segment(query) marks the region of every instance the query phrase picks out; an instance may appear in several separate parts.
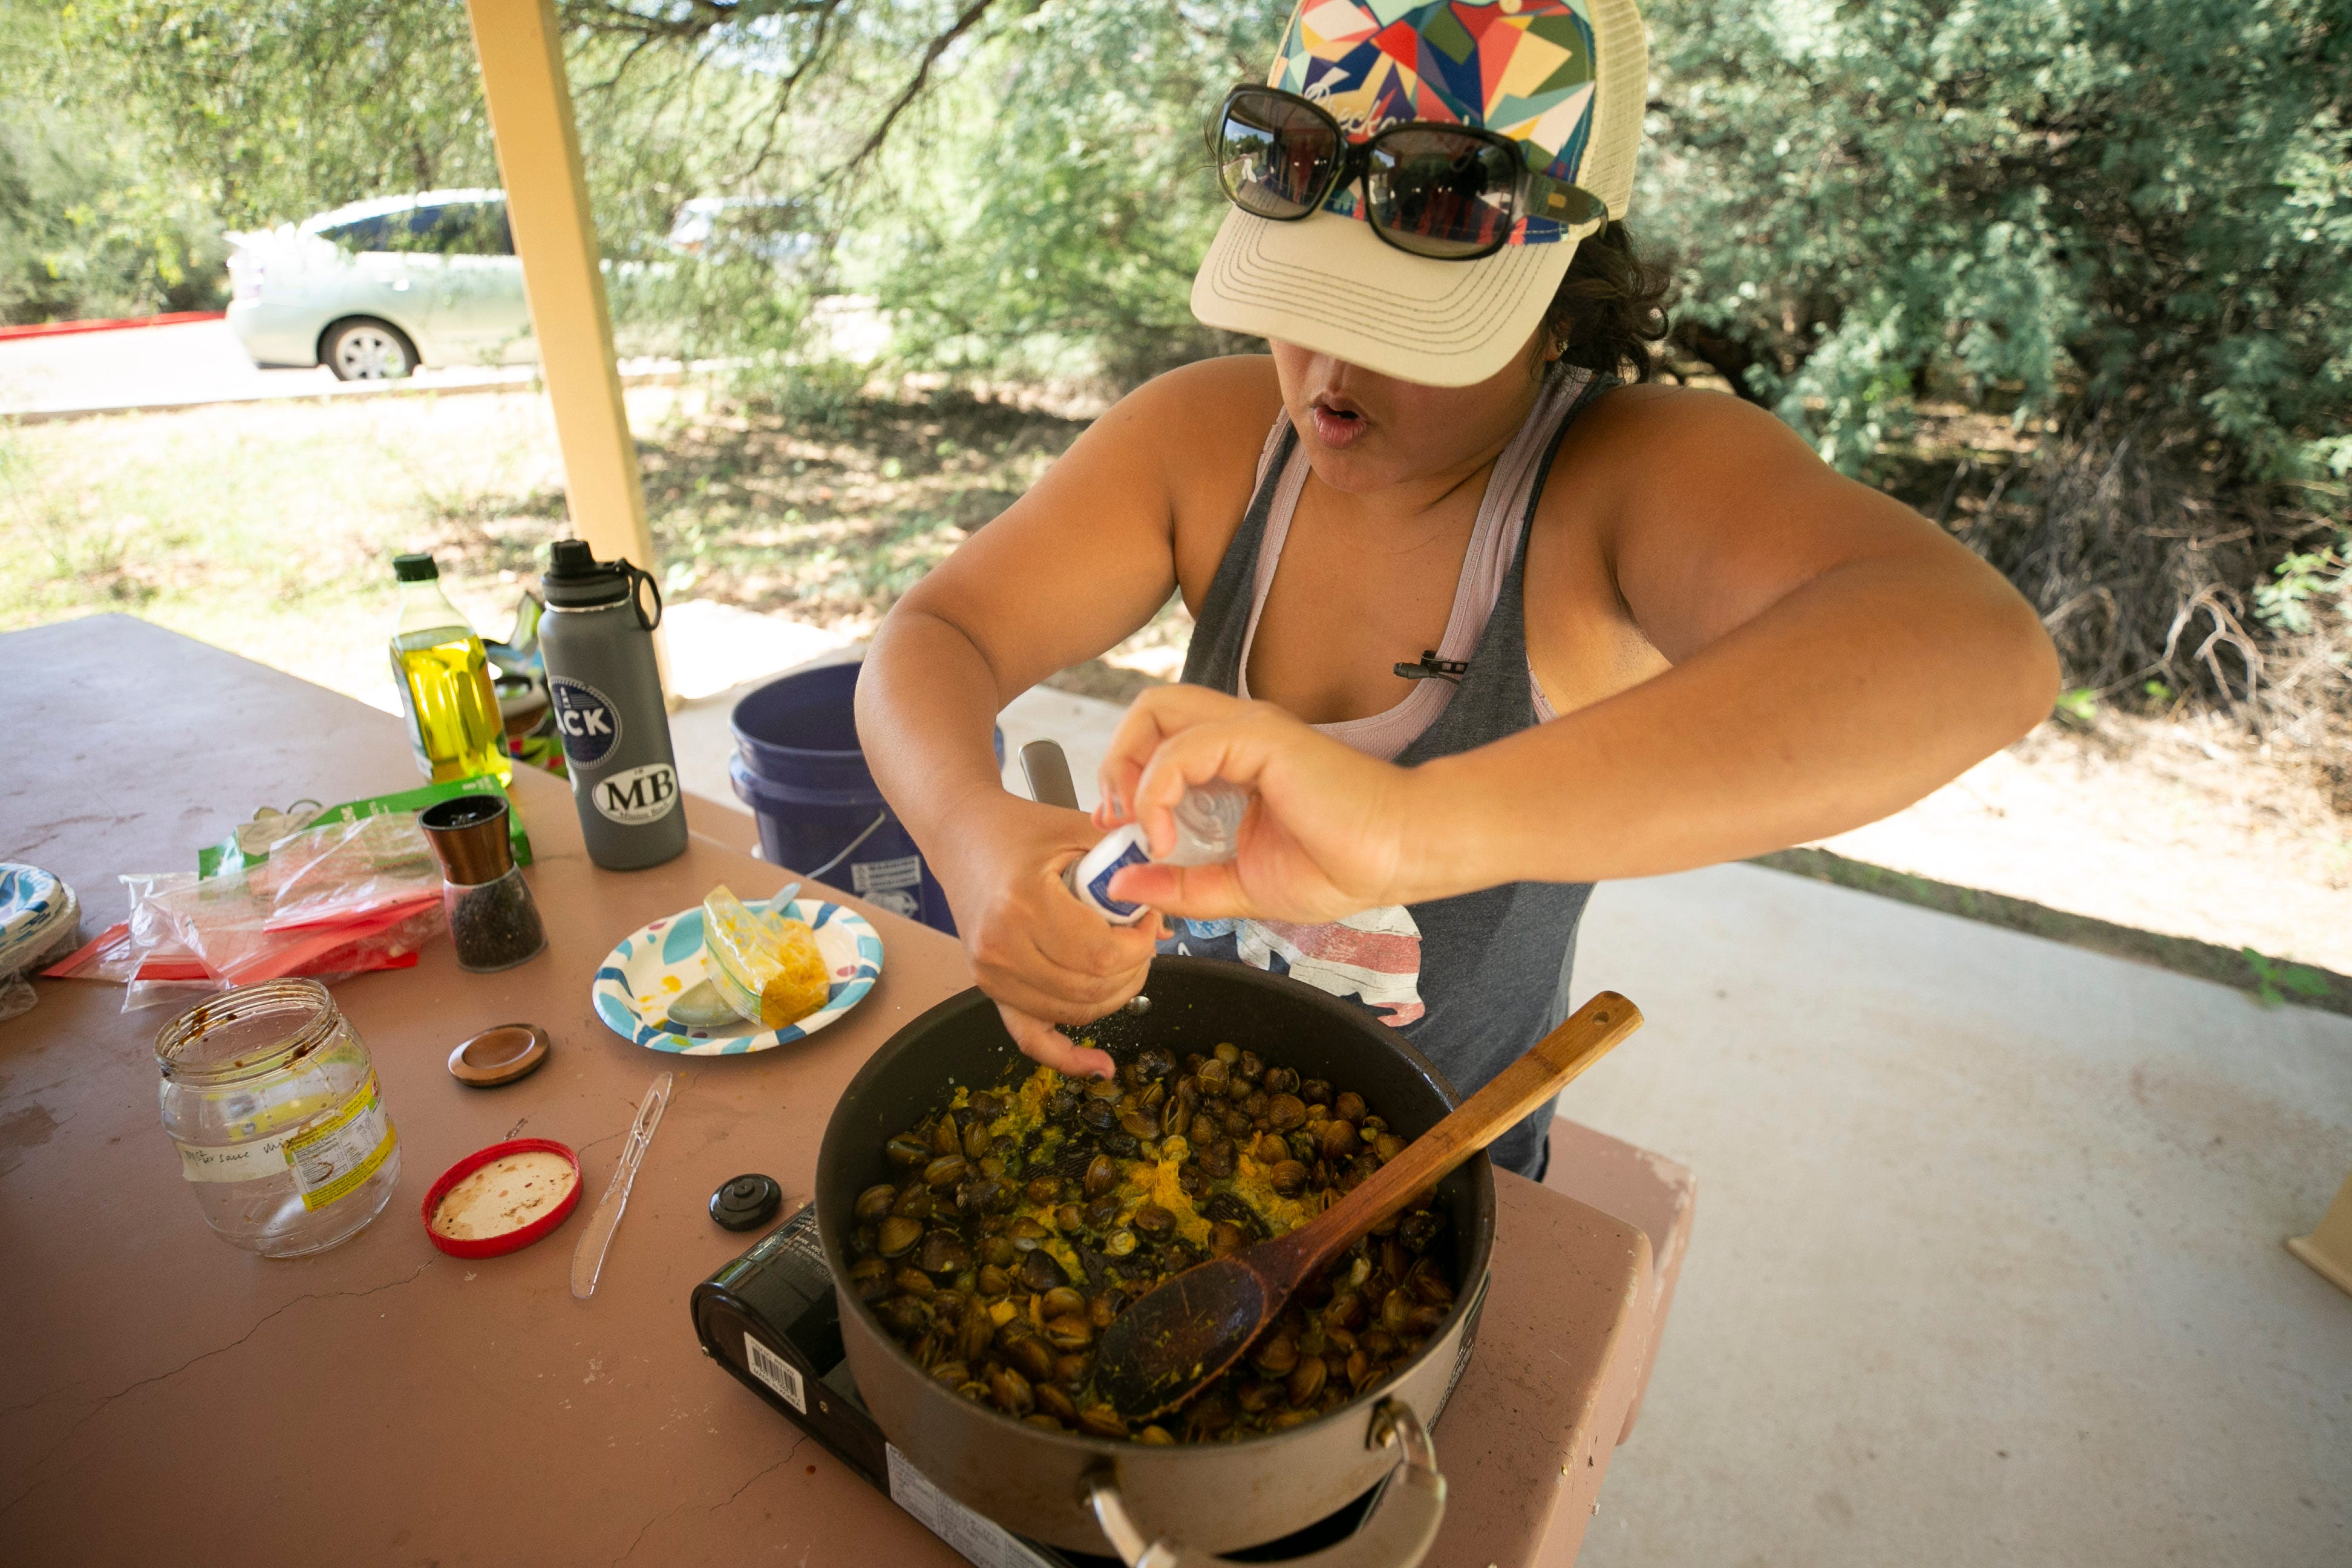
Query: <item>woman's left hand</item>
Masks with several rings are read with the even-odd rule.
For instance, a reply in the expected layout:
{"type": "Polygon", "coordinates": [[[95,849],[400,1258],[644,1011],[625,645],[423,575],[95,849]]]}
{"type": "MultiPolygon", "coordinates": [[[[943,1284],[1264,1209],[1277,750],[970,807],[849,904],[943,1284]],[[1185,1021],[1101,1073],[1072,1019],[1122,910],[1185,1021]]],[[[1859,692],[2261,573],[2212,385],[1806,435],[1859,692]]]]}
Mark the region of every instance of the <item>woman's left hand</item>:
{"type": "Polygon", "coordinates": [[[1103,805],[1095,818],[1105,828],[1133,818],[1143,825],[1155,855],[1166,854],[1174,845],[1173,809],[1189,787],[1218,778],[1254,792],[1234,861],[1189,868],[1155,864],[1129,867],[1112,879],[1111,895],[1171,914],[1201,919],[1244,917],[1316,924],[1416,896],[1412,875],[1419,792],[1412,771],[1370,758],[1321,734],[1271,703],[1248,701],[1189,684],[1150,689],[1136,699],[1118,728],[1099,774],[1103,805]]]}

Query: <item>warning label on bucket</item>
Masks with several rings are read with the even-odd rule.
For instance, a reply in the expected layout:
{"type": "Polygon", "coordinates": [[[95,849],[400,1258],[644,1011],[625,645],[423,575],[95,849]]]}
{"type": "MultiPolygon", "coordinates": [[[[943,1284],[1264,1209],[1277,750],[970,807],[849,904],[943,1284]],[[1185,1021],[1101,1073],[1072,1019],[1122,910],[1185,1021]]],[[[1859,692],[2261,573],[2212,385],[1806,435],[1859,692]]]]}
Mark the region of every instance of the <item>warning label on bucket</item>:
{"type": "Polygon", "coordinates": [[[922,864],[919,855],[851,864],[852,889],[860,897],[879,907],[910,919],[919,917],[919,889],[922,864]]]}

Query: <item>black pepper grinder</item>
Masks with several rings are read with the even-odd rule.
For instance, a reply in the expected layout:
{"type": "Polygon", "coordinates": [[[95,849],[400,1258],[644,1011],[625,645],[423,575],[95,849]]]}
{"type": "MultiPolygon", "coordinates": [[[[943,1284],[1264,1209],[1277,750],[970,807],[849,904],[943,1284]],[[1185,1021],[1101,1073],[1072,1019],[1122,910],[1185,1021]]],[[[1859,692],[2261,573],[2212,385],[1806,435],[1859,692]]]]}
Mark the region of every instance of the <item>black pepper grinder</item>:
{"type": "Polygon", "coordinates": [[[459,965],[471,972],[493,972],[513,967],[538,954],[546,945],[543,926],[520,868],[513,863],[506,801],[493,795],[465,795],[437,803],[420,811],[419,822],[445,872],[444,900],[459,965]]]}

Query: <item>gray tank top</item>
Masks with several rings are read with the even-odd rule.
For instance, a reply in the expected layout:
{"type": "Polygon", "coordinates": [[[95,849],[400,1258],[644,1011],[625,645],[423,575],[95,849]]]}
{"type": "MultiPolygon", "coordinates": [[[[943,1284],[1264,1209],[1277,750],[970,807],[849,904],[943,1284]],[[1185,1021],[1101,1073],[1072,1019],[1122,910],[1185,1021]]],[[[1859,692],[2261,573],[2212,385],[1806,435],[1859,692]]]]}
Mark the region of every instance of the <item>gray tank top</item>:
{"type": "MultiPolygon", "coordinates": [[[[1305,927],[1269,921],[1179,921],[1161,951],[1232,959],[1285,973],[1365,1005],[1427,1055],[1464,1094],[1484,1085],[1566,1016],[1575,933],[1592,885],[1515,882],[1464,895],[1364,912],[1335,924],[1305,927]]],[[[1465,626],[1459,599],[1444,658],[1467,662],[1457,684],[1421,680],[1408,702],[1431,710],[1425,725],[1392,756],[1401,766],[1469,751],[1538,722],[1526,647],[1523,597],[1525,553],[1536,506],[1560,440],[1577,414],[1614,381],[1556,375],[1495,468],[1481,510],[1514,524],[1507,562],[1482,626],[1465,626]],[[1442,689],[1442,703],[1423,696],[1427,688],[1442,689]]],[[[1306,463],[1286,416],[1277,422],[1252,501],[1202,603],[1181,679],[1232,694],[1243,689],[1248,647],[1271,571],[1261,571],[1270,522],[1279,509],[1278,534],[1297,498],[1306,463]]],[[[1533,1177],[1541,1173],[1551,1111],[1547,1105],[1505,1135],[1490,1150],[1497,1165],[1533,1177]]],[[[1339,738],[1379,753],[1391,750],[1365,731],[1374,719],[1323,727],[1339,738]]]]}

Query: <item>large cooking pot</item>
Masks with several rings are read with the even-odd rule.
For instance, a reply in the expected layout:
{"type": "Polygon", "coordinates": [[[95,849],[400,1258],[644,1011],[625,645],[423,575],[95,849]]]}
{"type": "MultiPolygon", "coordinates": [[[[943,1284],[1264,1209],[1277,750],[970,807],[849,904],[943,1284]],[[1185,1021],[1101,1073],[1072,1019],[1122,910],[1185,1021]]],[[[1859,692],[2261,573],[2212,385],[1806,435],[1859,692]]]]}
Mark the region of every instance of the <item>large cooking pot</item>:
{"type": "MultiPolygon", "coordinates": [[[[1333,1563],[1409,1566],[1434,1538],[1445,1492],[1426,1436],[1469,1352],[1486,1282],[1495,1213],[1492,1165],[1482,1152],[1439,1184],[1458,1296],[1453,1316],[1385,1381],[1324,1419],[1233,1443],[1151,1447],[1039,1430],[963,1398],[932,1380],[899,1348],[867,1305],[836,1283],[844,1345],[861,1395],[891,1443],[943,1490],[1015,1532],[1059,1546],[1139,1562],[1159,1543],[1155,1563],[1248,1547],[1277,1540],[1352,1503],[1395,1472],[1361,1529],[1326,1555],[1333,1563]]],[[[1419,1137],[1454,1108],[1454,1091],[1428,1059],[1360,1008],[1292,980],[1227,962],[1160,957],[1150,966],[1148,1011],[1104,1021],[1095,1037],[1120,1059],[1152,1043],[1181,1055],[1228,1040],[1266,1060],[1357,1090],[1404,1138],[1419,1137]]],[[[882,1146],[939,1105],[956,1085],[994,1087],[1024,1064],[989,1000],[975,989],[951,997],[899,1029],[852,1079],[829,1121],[818,1159],[815,1200],[820,1233],[836,1282],[847,1278],[855,1197],[874,1182],[894,1179],[882,1146]]]]}

